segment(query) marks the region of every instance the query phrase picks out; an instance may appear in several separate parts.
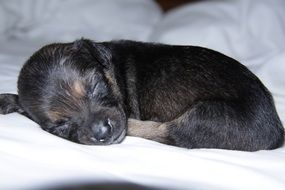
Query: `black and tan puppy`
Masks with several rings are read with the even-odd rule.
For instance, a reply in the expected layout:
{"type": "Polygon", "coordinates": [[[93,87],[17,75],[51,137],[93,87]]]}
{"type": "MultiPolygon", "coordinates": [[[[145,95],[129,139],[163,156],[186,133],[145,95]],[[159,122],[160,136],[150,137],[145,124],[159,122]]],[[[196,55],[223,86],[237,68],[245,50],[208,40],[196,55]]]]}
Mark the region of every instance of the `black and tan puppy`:
{"type": "Polygon", "coordinates": [[[1,112],[5,114],[16,111],[27,116],[37,122],[43,129],[56,135],[83,144],[111,144],[121,142],[127,133],[133,136],[137,136],[172,145],[189,148],[215,148],[254,151],[262,149],[272,149],[282,146],[284,139],[284,130],[275,109],[272,97],[260,80],[245,67],[236,61],[215,51],[199,47],[189,46],[175,46],[126,41],[119,41],[96,43],[89,40],[79,40],[72,43],[52,44],[44,47],[35,53],[25,64],[20,73],[18,83],[18,95],[8,94],[2,94],[0,98],[1,112]]]}

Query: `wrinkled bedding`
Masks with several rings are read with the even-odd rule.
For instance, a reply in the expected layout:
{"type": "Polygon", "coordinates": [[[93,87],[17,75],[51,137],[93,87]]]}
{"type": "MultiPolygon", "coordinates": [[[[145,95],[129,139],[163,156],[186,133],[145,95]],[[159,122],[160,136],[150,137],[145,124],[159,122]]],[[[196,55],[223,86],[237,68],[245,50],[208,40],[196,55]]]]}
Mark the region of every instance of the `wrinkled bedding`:
{"type": "MultiPolygon", "coordinates": [[[[84,36],[95,40],[128,39],[176,44],[191,44],[208,47],[222,52],[239,60],[255,73],[268,88],[272,92],[281,121],[285,122],[285,14],[285,2],[281,0],[269,1],[265,0],[212,1],[190,4],[171,11],[164,15],[156,4],[152,1],[127,0],[97,1],[86,0],[82,1],[41,1],[26,0],[21,9],[14,1],[0,1],[0,92],[16,93],[17,76],[24,61],[38,48],[44,44],[54,41],[67,41],[84,36]],[[63,23],[71,23],[64,28],[63,23]],[[75,10],[81,14],[72,14],[75,10]]],[[[66,184],[89,183],[95,184],[116,182],[125,183],[133,183],[163,189],[236,189],[281,190],[285,189],[285,147],[270,151],[247,152],[211,149],[197,149],[191,150],[169,146],[136,137],[126,137],[122,144],[107,146],[93,146],[81,145],[59,138],[44,131],[34,122],[18,114],[0,115],[0,189],[40,189],[59,186],[66,184]]]]}

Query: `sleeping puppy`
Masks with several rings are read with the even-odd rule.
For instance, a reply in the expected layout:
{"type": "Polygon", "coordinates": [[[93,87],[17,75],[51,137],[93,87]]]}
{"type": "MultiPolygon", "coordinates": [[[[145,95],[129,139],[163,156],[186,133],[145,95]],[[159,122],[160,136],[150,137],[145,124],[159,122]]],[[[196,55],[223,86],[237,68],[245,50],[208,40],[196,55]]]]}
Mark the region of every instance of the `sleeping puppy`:
{"type": "Polygon", "coordinates": [[[128,135],[140,137],[176,146],[190,148],[215,148],[236,150],[253,151],[264,149],[272,149],[282,146],[284,139],[284,129],[276,112],[272,97],[269,92],[259,79],[244,66],[232,59],[218,52],[200,47],[188,46],[175,46],[128,41],[117,41],[97,43],[86,39],[82,39],[71,43],[65,43],[46,45],[29,58],[21,70],[18,81],[18,95],[10,94],[2,94],[0,98],[0,113],[5,114],[13,112],[18,112],[30,118],[36,122],[45,130],[60,137],[82,144],[95,145],[103,145],[119,143],[128,135]]]}

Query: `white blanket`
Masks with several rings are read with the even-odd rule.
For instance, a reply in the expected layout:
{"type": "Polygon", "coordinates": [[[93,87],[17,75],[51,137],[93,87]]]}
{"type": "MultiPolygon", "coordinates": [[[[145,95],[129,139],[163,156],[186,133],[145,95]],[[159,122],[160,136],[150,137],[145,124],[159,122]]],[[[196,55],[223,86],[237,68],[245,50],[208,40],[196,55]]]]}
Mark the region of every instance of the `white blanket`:
{"type": "MultiPolygon", "coordinates": [[[[132,183],[164,189],[234,189],[281,190],[285,189],[285,147],[270,151],[247,152],[211,149],[197,149],[191,150],[169,146],[140,138],[128,137],[121,144],[106,146],[95,146],[79,145],[52,135],[44,131],[35,123],[21,115],[14,113],[4,116],[0,114],[0,189],[40,189],[70,184],[85,183],[97,184],[118,182],[123,183],[132,183]]],[[[194,44],[209,47],[223,52],[241,61],[257,74],[273,94],[279,114],[283,122],[285,118],[285,56],[285,11],[285,2],[281,0],[269,1],[257,1],[251,0],[206,2],[187,6],[174,10],[163,17],[161,21],[157,22],[162,13],[152,1],[137,1],[123,0],[106,6],[113,6],[113,11],[126,6],[126,11],[113,12],[109,14],[109,19],[124,18],[121,22],[128,21],[124,23],[131,39],[136,39],[177,44],[194,44]],[[127,8],[130,2],[134,3],[133,7],[140,6],[141,11],[132,12],[133,16],[127,16],[131,11],[127,8]],[[137,26],[136,14],[145,14],[140,23],[146,23],[142,26],[137,26]],[[143,35],[136,32],[140,30],[145,31],[143,35]],[[152,28],[152,33],[146,36],[152,28]],[[156,21],[150,19],[155,16],[156,21]]],[[[25,14],[30,22],[15,22],[14,26],[20,23],[20,27],[13,28],[9,27],[14,22],[5,17],[18,7],[0,0],[0,14],[0,31],[2,38],[0,42],[0,93],[8,92],[16,93],[17,76],[21,66],[31,53],[44,43],[52,40],[53,33],[58,35],[59,30],[53,31],[53,26],[48,29],[49,35],[41,26],[29,28],[27,24],[33,21],[32,17],[25,14]],[[25,26],[29,30],[17,30],[25,26]],[[37,35],[34,39],[32,34],[37,35]]],[[[112,30],[105,36],[104,27],[99,35],[103,39],[126,38],[121,31],[112,30]]],[[[91,34],[88,29],[81,29],[64,37],[56,36],[54,41],[59,40],[65,41],[69,39],[80,35],[91,34]]],[[[81,5],[71,1],[68,7],[81,6],[83,14],[88,14],[88,7],[92,7],[89,3],[98,1],[85,1],[81,5]]],[[[51,1],[47,8],[52,9],[58,6],[57,1],[51,1]]],[[[25,5],[28,12],[36,8],[25,5]]],[[[95,26],[89,23],[91,29],[98,27],[94,21],[95,26]]],[[[69,32],[60,27],[61,32],[69,32]]],[[[105,5],[101,5],[102,13],[105,5]]]]}

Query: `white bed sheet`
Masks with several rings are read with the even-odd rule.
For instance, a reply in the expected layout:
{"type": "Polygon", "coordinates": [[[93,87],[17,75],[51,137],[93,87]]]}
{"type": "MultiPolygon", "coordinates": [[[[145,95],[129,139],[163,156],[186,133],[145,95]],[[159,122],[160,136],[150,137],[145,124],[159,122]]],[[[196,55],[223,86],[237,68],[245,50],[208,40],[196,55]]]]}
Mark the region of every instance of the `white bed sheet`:
{"type": "MultiPolygon", "coordinates": [[[[122,182],[128,182],[167,189],[211,189],[215,190],[230,189],[248,189],[269,190],[267,189],[281,190],[285,189],[285,147],[270,151],[247,152],[211,149],[197,149],[191,150],[169,146],[139,138],[127,137],[122,144],[107,146],[93,146],[81,145],[59,138],[44,131],[34,122],[18,114],[0,115],[0,189],[40,189],[63,184],[83,183],[122,182]]],[[[245,60],[253,60],[248,65],[262,80],[273,93],[281,118],[284,122],[285,107],[284,94],[285,53],[282,48],[261,57],[255,56],[251,59],[245,56],[245,60]]],[[[0,41],[0,93],[8,92],[15,93],[18,73],[23,63],[28,57],[43,42],[30,43],[28,44],[20,40],[11,42],[7,41],[0,41]]],[[[163,41],[154,30],[152,40],[163,41]]],[[[163,32],[158,25],[156,31],[163,32]]],[[[173,38],[167,38],[174,44],[173,38]]],[[[160,23],[170,22],[168,19],[160,23]]],[[[190,38],[184,35],[185,40],[190,38]]],[[[168,32],[168,28],[162,30],[168,32]]],[[[175,34],[179,36],[180,32],[175,34]]]]}
{"type": "Polygon", "coordinates": [[[24,1],[20,0],[6,1],[2,0],[0,3],[0,39],[16,39],[26,41],[39,41],[43,42],[66,41],[70,41],[82,37],[89,38],[100,41],[114,39],[121,39],[144,40],[151,33],[152,29],[161,16],[162,12],[158,5],[151,0],[95,0],[64,0],[60,1],[56,0],[26,0],[24,1]]]}

